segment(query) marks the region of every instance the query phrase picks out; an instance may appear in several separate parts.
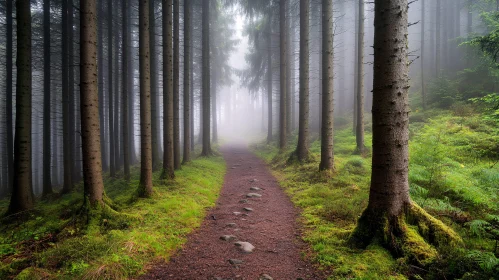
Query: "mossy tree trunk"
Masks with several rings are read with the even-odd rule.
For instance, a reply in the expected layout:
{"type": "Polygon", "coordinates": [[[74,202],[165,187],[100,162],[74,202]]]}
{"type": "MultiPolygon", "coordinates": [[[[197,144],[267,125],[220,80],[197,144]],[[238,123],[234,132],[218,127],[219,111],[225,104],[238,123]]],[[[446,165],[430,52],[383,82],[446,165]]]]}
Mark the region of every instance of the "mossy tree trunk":
{"type": "Polygon", "coordinates": [[[163,172],[162,177],[166,179],[174,179],[173,130],[173,57],[172,34],[172,22],[173,24],[172,12],[173,0],[162,0],[162,15],[163,19],[162,23],[163,41],[163,53],[164,57],[163,62],[163,94],[164,92],[163,105],[164,110],[163,119],[163,137],[164,145],[163,168],[163,172]]]}
{"type": "Polygon", "coordinates": [[[321,170],[334,170],[333,140],[333,112],[334,108],[333,99],[333,93],[334,87],[333,83],[334,79],[334,68],[333,29],[333,6],[332,1],[326,0],[322,0],[322,70],[322,86],[323,90],[322,99],[322,114],[321,137],[321,160],[319,168],[321,170]]]}
{"type": "Polygon", "coordinates": [[[80,33],[80,40],[81,44],[80,49],[80,99],[82,146],[84,187],[85,196],[93,207],[103,203],[104,193],[104,186],[102,176],[102,167],[100,137],[99,104],[97,73],[97,9],[96,0],[81,0],[80,3],[81,28],[80,33]]]}
{"type": "Polygon", "coordinates": [[[143,197],[148,197],[152,195],[152,153],[151,130],[151,126],[150,77],[150,60],[149,15],[149,0],[141,0],[139,3],[139,61],[140,83],[140,110],[141,148],[141,172],[139,188],[139,195],[143,197]]]}
{"type": "Polygon", "coordinates": [[[296,151],[298,160],[302,162],[308,159],[309,153],[308,145],[309,139],[309,68],[310,64],[309,59],[310,52],[309,47],[310,33],[309,29],[310,25],[309,21],[310,9],[310,0],[300,0],[300,57],[299,61],[300,65],[300,77],[299,100],[299,121],[298,144],[296,151]]]}
{"type": "Polygon", "coordinates": [[[32,127],[31,123],[32,109],[32,76],[31,69],[32,65],[31,40],[32,36],[31,31],[31,13],[29,0],[17,0],[16,5],[17,33],[17,58],[16,62],[17,70],[16,99],[16,117],[14,145],[14,170],[13,188],[8,213],[12,214],[21,212],[32,208],[34,204],[32,185],[32,156],[31,133],[32,127]]]}
{"type": "Polygon", "coordinates": [[[368,207],[363,213],[353,234],[351,241],[358,245],[365,247],[374,240],[379,241],[397,256],[407,256],[410,262],[416,262],[420,265],[425,265],[434,260],[436,256],[436,250],[428,245],[425,241],[435,245],[440,245],[447,243],[459,242],[460,238],[442,223],[429,215],[423,210],[411,202],[409,192],[408,169],[409,120],[408,91],[409,87],[408,38],[408,0],[375,0],[374,70],[373,99],[373,149],[371,182],[368,207]],[[418,229],[408,226],[409,224],[415,225],[418,229]]]}

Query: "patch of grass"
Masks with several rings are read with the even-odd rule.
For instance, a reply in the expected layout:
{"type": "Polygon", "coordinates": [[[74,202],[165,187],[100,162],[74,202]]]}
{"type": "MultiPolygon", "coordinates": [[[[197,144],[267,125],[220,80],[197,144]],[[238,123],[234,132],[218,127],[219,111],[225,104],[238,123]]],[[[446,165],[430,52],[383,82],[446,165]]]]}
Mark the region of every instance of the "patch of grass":
{"type": "MultiPolygon", "coordinates": [[[[363,156],[355,155],[355,138],[350,125],[345,125],[335,131],[335,172],[318,172],[320,157],[320,142],[316,141],[310,144],[311,161],[301,165],[285,162],[296,145],[296,139],[290,140],[289,149],[280,155],[276,143],[254,145],[253,150],[262,158],[271,164],[274,174],[295,205],[302,209],[302,222],[306,230],[303,237],[310,245],[314,252],[311,257],[319,264],[333,272],[329,279],[404,279],[427,273],[407,265],[407,259],[394,259],[391,254],[376,242],[364,250],[353,249],[347,245],[347,241],[368,202],[371,164],[370,153],[363,156]]],[[[448,111],[432,110],[415,114],[410,129],[410,182],[412,199],[424,209],[462,236],[467,250],[491,251],[494,247],[494,241],[486,238],[478,238],[470,233],[468,222],[499,211],[499,164],[494,165],[499,159],[496,153],[499,134],[499,129],[492,123],[483,121],[480,115],[469,113],[466,118],[448,111]]],[[[473,270],[468,273],[479,276],[488,275],[465,254],[455,248],[447,249],[443,248],[427,274],[431,279],[449,279],[463,276],[463,266],[473,270]],[[445,270],[440,268],[449,265],[445,270]]],[[[366,148],[371,151],[372,135],[367,131],[365,138],[366,148]]],[[[416,247],[413,256],[425,255],[416,247]]],[[[410,229],[410,233],[424,229],[415,227],[410,229]]],[[[407,238],[421,238],[411,235],[407,238]]]]}
{"type": "MultiPolygon", "coordinates": [[[[167,182],[160,180],[160,172],[153,173],[154,193],[151,199],[136,199],[135,194],[139,181],[139,167],[133,167],[130,183],[122,179],[105,178],[105,187],[108,197],[112,199],[114,208],[120,212],[118,221],[112,217],[102,217],[97,230],[87,232],[70,223],[83,203],[81,185],[77,186],[75,192],[63,196],[58,200],[38,202],[36,209],[30,212],[23,220],[3,224],[0,228],[0,278],[15,277],[19,279],[72,279],[76,278],[89,279],[126,279],[143,273],[148,264],[159,259],[166,260],[186,242],[186,236],[201,224],[207,210],[215,205],[225,175],[225,163],[221,157],[198,158],[183,166],[181,170],[177,171],[175,180],[167,182]]],[[[5,211],[8,202],[0,201],[0,212],[5,211]]]]}

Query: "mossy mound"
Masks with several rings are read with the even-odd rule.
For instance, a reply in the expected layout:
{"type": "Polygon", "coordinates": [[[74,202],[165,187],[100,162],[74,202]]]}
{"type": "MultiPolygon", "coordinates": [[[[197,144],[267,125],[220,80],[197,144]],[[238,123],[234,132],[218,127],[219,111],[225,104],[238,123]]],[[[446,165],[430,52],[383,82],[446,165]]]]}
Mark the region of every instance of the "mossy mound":
{"type": "Polygon", "coordinates": [[[370,243],[379,243],[391,251],[395,257],[405,258],[408,263],[424,267],[427,267],[437,259],[438,255],[438,249],[447,246],[457,246],[463,243],[462,239],[450,228],[430,215],[416,204],[412,203],[406,204],[402,213],[398,216],[390,216],[386,213],[379,213],[366,209],[359,220],[356,228],[350,238],[350,244],[356,247],[366,248],[370,243]]]}

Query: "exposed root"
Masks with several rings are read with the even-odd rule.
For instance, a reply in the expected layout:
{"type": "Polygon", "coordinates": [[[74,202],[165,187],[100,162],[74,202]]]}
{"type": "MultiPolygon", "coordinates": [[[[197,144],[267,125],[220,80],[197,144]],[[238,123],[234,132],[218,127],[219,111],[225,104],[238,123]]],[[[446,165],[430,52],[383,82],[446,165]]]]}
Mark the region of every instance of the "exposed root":
{"type": "Polygon", "coordinates": [[[438,220],[434,218],[417,205],[413,203],[409,203],[405,207],[403,212],[398,216],[390,216],[386,213],[375,213],[366,209],[361,217],[355,230],[350,237],[350,243],[357,247],[364,248],[373,242],[378,242],[391,251],[395,257],[405,257],[408,263],[420,266],[425,267],[434,262],[438,256],[438,249],[448,246],[457,246],[463,243],[462,239],[450,228],[438,220]]]}

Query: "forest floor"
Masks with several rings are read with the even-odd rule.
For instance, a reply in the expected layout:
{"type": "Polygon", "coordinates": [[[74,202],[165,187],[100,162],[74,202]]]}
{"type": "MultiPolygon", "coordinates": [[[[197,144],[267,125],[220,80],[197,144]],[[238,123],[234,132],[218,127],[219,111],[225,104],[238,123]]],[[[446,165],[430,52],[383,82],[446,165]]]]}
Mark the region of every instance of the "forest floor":
{"type": "Polygon", "coordinates": [[[297,220],[299,213],[268,169],[266,164],[242,145],[231,145],[221,149],[228,168],[220,195],[215,208],[208,213],[200,228],[191,235],[186,245],[166,263],[158,264],[140,279],[282,279],[324,279],[314,267],[302,257],[307,250],[305,244],[302,240],[297,220]]]}

